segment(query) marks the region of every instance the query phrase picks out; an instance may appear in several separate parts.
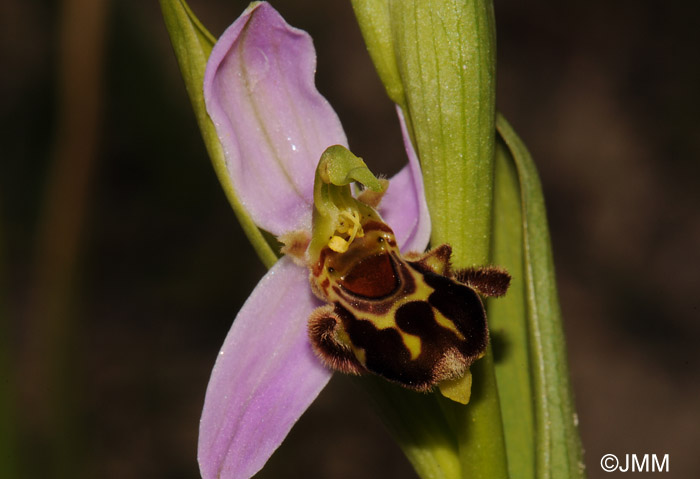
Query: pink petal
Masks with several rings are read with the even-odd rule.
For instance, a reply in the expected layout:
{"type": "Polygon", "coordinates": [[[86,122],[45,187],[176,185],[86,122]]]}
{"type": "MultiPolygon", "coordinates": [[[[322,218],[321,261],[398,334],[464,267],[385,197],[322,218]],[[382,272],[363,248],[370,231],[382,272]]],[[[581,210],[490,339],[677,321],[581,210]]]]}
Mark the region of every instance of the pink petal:
{"type": "Polygon", "coordinates": [[[331,377],[331,371],[323,366],[311,350],[307,334],[307,320],[311,312],[320,304],[310,291],[306,271],[285,257],[276,263],[258,284],[238,314],[218,356],[208,387],[200,425],[198,458],[202,478],[248,478],[259,471],[286,436],[293,425],[318,395],[331,377]]]}
{"type": "Polygon", "coordinates": [[[312,41],[308,34],[292,27],[267,3],[260,3],[249,8],[221,37],[215,46],[208,61],[204,82],[204,94],[208,112],[214,123],[224,148],[228,169],[236,192],[257,225],[276,235],[310,226],[314,173],[322,152],[329,146],[336,144],[347,145],[345,134],[335,112],[315,88],[314,80],[316,57],[312,41]]]}
{"type": "Polygon", "coordinates": [[[426,249],[430,239],[431,227],[429,212],[425,198],[422,175],[419,162],[407,131],[405,120],[401,110],[397,105],[397,111],[401,126],[405,146],[409,162],[405,167],[390,180],[390,185],[380,205],[379,211],[383,218],[392,229],[403,252],[411,251],[422,252],[426,249]]]}

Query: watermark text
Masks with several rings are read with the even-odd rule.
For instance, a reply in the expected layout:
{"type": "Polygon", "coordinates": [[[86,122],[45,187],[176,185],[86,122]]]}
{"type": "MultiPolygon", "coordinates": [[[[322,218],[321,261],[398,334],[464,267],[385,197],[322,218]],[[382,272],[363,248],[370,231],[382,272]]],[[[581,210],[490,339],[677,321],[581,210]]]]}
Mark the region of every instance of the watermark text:
{"type": "Polygon", "coordinates": [[[626,454],[618,456],[611,454],[605,454],[601,459],[600,464],[602,469],[607,472],[668,472],[670,465],[670,458],[669,454],[660,455],[654,454],[626,454]]]}

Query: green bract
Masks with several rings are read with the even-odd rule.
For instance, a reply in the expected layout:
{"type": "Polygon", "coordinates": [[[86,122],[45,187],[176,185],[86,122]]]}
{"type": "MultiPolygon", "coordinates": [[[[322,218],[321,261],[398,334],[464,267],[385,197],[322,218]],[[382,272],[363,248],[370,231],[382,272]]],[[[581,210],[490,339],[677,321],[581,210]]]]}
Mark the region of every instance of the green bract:
{"type": "Polygon", "coordinates": [[[353,5],[370,54],[391,99],[401,107],[423,169],[427,201],[431,212],[433,244],[450,243],[453,248],[455,265],[460,268],[489,262],[495,121],[495,46],[493,13],[490,1],[465,2],[449,0],[353,0],[353,5]]]}
{"type": "MultiPolygon", "coordinates": [[[[488,1],[460,2],[445,0],[382,1],[353,0],[353,5],[371,56],[389,95],[402,109],[423,169],[427,199],[433,226],[431,239],[433,244],[448,243],[453,246],[453,262],[457,268],[490,263],[495,129],[495,45],[492,6],[488,1]]],[[[444,422],[450,430],[454,458],[458,458],[460,469],[455,469],[453,460],[445,462],[442,477],[504,477],[508,476],[505,446],[492,355],[489,348],[486,356],[473,366],[474,379],[472,401],[467,407],[454,405],[437,398],[444,422]]],[[[444,447],[435,442],[437,448],[424,450],[422,455],[409,456],[422,477],[436,477],[428,463],[444,456],[444,447]]],[[[412,420],[402,416],[389,424],[397,431],[404,426],[396,423],[412,420]]]]}

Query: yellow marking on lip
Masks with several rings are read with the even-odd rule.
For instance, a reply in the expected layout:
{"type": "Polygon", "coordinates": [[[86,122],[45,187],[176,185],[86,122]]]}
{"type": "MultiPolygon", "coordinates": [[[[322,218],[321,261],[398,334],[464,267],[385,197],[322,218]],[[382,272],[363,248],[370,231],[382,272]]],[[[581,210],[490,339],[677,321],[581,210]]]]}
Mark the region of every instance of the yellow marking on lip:
{"type": "Polygon", "coordinates": [[[420,355],[422,347],[421,344],[421,338],[418,336],[410,334],[400,331],[402,338],[404,344],[409,351],[411,355],[411,360],[414,360],[420,355]]]}
{"type": "Polygon", "coordinates": [[[362,313],[362,318],[371,322],[377,329],[381,330],[385,329],[392,328],[398,329],[395,320],[395,309],[397,308],[393,308],[386,314],[379,315],[375,314],[362,313]]]}
{"type": "Polygon", "coordinates": [[[362,365],[366,367],[366,353],[364,349],[363,348],[359,348],[353,347],[353,352],[356,358],[362,365]]]}
{"type": "Polygon", "coordinates": [[[435,308],[433,308],[433,311],[436,322],[442,327],[451,331],[461,340],[465,340],[464,336],[457,328],[453,321],[446,317],[435,308]]]}

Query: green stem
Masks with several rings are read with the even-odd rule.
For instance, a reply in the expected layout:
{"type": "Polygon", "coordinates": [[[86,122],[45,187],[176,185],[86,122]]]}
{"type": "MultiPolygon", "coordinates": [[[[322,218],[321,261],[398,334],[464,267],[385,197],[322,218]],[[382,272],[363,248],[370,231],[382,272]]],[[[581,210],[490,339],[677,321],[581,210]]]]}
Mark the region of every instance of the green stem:
{"type": "Polygon", "coordinates": [[[468,405],[463,406],[440,396],[443,409],[457,435],[460,462],[462,467],[462,479],[499,479],[508,477],[507,459],[498,392],[494,371],[492,350],[489,345],[486,355],[472,366],[473,381],[471,398],[468,405]]]}
{"type": "Polygon", "coordinates": [[[382,420],[421,478],[428,479],[457,479],[463,477],[458,439],[454,431],[453,425],[449,423],[450,417],[442,409],[443,398],[439,393],[429,394],[416,393],[390,383],[383,379],[369,375],[355,380],[369,395],[382,420]]]}

